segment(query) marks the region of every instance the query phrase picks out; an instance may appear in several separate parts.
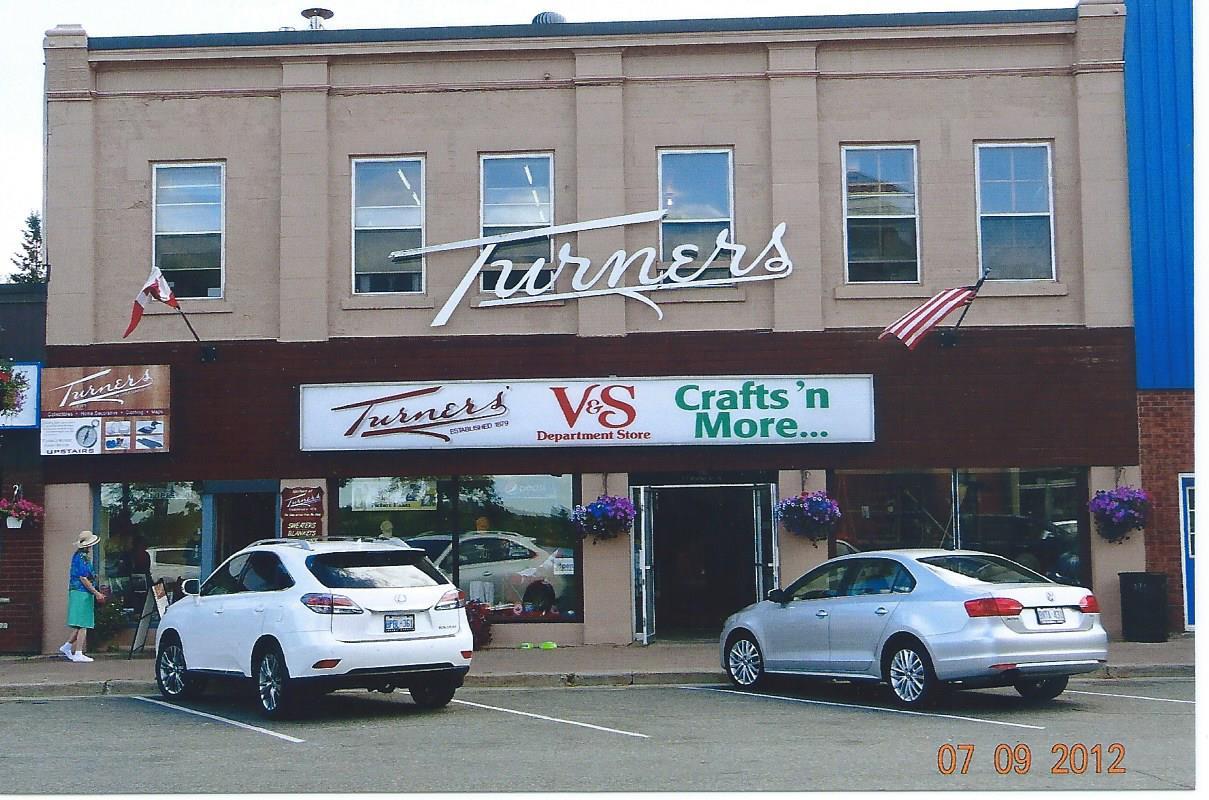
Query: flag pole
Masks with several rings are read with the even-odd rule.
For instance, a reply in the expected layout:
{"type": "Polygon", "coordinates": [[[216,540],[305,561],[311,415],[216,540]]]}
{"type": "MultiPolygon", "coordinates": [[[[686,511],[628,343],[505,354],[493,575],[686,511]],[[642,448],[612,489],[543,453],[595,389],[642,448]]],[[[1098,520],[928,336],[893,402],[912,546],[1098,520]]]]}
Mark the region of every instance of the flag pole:
{"type": "Polygon", "coordinates": [[[979,279],[974,286],[974,297],[971,297],[970,302],[966,304],[957,322],[951,330],[955,331],[961,324],[977,296],[978,292],[987,278],[990,271],[989,269],[984,271],[983,275],[979,279]]]}
{"type": "Polygon", "coordinates": [[[192,334],[197,342],[201,342],[200,338],[185,314],[181,308],[177,305],[176,309],[192,334]]]}

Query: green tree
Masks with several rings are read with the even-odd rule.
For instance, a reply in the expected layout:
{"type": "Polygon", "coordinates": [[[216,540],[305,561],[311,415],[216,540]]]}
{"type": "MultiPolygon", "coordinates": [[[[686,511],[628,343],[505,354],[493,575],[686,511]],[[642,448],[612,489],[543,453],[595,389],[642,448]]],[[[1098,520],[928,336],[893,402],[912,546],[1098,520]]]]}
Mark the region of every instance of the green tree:
{"type": "Polygon", "coordinates": [[[45,283],[47,279],[46,267],[43,257],[42,222],[39,213],[32,212],[26,219],[20,251],[9,260],[18,268],[11,276],[11,282],[21,284],[45,283]]]}

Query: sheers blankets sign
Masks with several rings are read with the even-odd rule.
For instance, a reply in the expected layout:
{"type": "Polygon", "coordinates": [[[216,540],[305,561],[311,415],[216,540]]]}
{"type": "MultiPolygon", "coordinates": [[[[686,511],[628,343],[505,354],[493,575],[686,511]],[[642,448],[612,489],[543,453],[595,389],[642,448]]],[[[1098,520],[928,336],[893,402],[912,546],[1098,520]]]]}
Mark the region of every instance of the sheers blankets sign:
{"type": "Polygon", "coordinates": [[[649,445],[805,444],[874,441],[874,412],[872,375],[834,376],[749,376],[697,378],[609,378],[566,380],[547,379],[488,382],[436,382],[421,384],[350,384],[301,386],[301,450],[432,449],[517,447],[649,445]]]}
{"type": "Polygon", "coordinates": [[[671,261],[664,270],[656,269],[657,253],[654,247],[644,247],[631,254],[619,249],[597,267],[587,258],[571,255],[571,244],[563,244],[549,265],[544,257],[526,267],[518,282],[510,279],[515,264],[509,259],[491,259],[497,245],[510,242],[662,220],[666,210],[654,211],[545,227],[401,251],[390,253],[393,262],[451,250],[481,248],[477,257],[429,326],[444,326],[485,267],[501,270],[493,298],[478,303],[482,307],[557,302],[602,295],[622,295],[646,304],[662,319],[662,310],[646,295],[651,292],[772,280],[789,276],[794,266],[782,243],[786,224],[776,225],[765,247],[745,264],[748,247],[731,241],[729,228],[718,232],[712,252],[699,264],[700,249],[696,244],[685,243],[674,248],[671,261]],[[563,270],[573,269],[570,292],[557,292],[556,282],[563,270]],[[706,269],[728,267],[728,277],[703,279],[706,269]],[[544,274],[547,270],[553,275],[547,280],[544,274]]]}

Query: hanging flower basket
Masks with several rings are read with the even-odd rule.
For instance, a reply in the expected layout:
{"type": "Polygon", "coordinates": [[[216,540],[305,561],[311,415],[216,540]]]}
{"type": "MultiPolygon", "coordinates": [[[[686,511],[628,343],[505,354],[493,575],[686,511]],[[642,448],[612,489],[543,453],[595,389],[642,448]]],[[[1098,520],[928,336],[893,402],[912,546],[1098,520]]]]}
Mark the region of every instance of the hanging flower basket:
{"type": "Polygon", "coordinates": [[[1102,537],[1111,542],[1120,542],[1129,538],[1130,532],[1144,528],[1148,521],[1151,509],[1151,497],[1145,489],[1129,486],[1119,486],[1111,490],[1098,490],[1088,504],[1088,508],[1102,537]]]}
{"type": "Polygon", "coordinates": [[[594,501],[585,505],[576,505],[570,517],[581,537],[592,536],[594,541],[610,539],[630,532],[636,515],[636,510],[628,498],[617,496],[601,495],[594,501]]]}
{"type": "Polygon", "coordinates": [[[44,514],[44,508],[36,503],[23,499],[12,500],[0,499],[0,518],[4,518],[8,528],[20,528],[27,519],[36,523],[42,519],[44,514]]]}
{"type": "Polygon", "coordinates": [[[838,503],[822,490],[810,493],[805,493],[783,499],[776,504],[774,511],[775,517],[789,532],[809,538],[815,543],[827,539],[837,526],[842,515],[838,503]]]}
{"type": "Polygon", "coordinates": [[[24,393],[29,387],[29,381],[26,375],[16,371],[12,360],[5,359],[0,361],[0,415],[14,415],[20,412],[24,406],[24,393]]]}

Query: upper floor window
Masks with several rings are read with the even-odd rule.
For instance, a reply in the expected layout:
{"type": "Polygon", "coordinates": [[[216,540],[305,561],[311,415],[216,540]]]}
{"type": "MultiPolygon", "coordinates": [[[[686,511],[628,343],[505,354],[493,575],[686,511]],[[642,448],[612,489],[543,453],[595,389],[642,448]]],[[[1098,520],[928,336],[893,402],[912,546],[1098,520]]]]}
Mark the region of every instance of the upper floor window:
{"type": "Polygon", "coordinates": [[[220,163],[181,163],[153,165],[153,258],[178,298],[219,298],[223,297],[224,227],[224,164],[220,163]]]}
{"type": "Polygon", "coordinates": [[[979,249],[981,273],[993,280],[1053,280],[1055,276],[1052,217],[1051,156],[1049,143],[985,143],[976,145],[976,170],[978,178],[978,207],[979,249]]]}
{"type": "Polygon", "coordinates": [[[848,283],[883,282],[919,282],[917,193],[916,182],[916,148],[912,145],[890,146],[852,146],[843,148],[846,266],[848,283]]]}
{"type": "Polygon", "coordinates": [[[352,241],[353,293],[424,292],[424,263],[422,255],[394,263],[389,256],[393,252],[424,247],[424,164],[421,158],[392,158],[388,159],[354,159],[352,173],[353,186],[352,241]]]}
{"type": "MultiPolygon", "coordinates": [[[[481,236],[486,237],[551,226],[553,222],[553,156],[549,154],[485,155],[481,157],[481,236]]],[[[481,273],[481,288],[486,291],[495,290],[503,270],[489,266],[492,261],[507,260],[512,262],[512,269],[505,281],[504,288],[513,289],[521,284],[528,269],[539,259],[545,259],[546,268],[540,270],[533,285],[536,289],[549,285],[553,272],[548,266],[553,257],[551,237],[543,236],[496,244],[487,267],[481,273]]]]}
{"type": "MultiPolygon", "coordinates": [[[[728,240],[734,242],[732,151],[728,149],[664,150],[659,152],[659,175],[661,206],[667,212],[660,225],[660,259],[665,265],[674,261],[676,248],[690,244],[696,248],[696,256],[689,265],[678,269],[680,275],[690,275],[714,253],[718,234],[724,230],[728,231],[728,240]]],[[[723,251],[713,263],[719,265],[705,270],[697,279],[722,279],[730,277],[728,252],[723,251]]]]}

